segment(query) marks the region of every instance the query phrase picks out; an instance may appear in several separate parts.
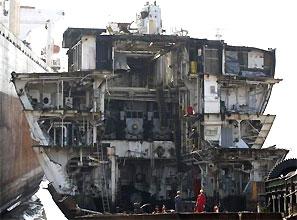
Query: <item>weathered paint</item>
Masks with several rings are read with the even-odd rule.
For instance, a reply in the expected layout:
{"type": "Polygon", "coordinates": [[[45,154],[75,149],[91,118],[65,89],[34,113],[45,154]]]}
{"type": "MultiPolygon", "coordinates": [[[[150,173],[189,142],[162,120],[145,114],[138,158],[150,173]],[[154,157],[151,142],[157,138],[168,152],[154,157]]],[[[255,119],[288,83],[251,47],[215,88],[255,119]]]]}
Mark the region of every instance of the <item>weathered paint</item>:
{"type": "Polygon", "coordinates": [[[85,55],[81,56],[81,70],[94,70],[96,67],[96,37],[86,35],[81,38],[82,49],[82,54],[84,54],[85,55]]]}
{"type": "Polygon", "coordinates": [[[0,211],[2,211],[10,205],[12,205],[10,202],[14,200],[19,196],[21,197],[36,190],[43,174],[32,148],[32,142],[27,121],[22,111],[22,108],[19,102],[18,98],[10,96],[1,92],[0,93],[0,178],[0,211]]]}
{"type": "Polygon", "coordinates": [[[204,103],[205,101],[204,112],[207,113],[220,113],[220,100],[218,92],[218,87],[217,78],[216,76],[206,75],[204,77],[204,103]]]}
{"type": "Polygon", "coordinates": [[[29,72],[38,71],[46,71],[46,66],[44,62],[40,60],[37,56],[33,54],[31,50],[12,34],[0,23],[0,212],[12,205],[17,201],[32,194],[38,188],[43,172],[37,160],[34,152],[32,148],[32,141],[27,120],[22,110],[21,104],[17,96],[13,85],[10,81],[12,71],[25,71],[29,72]]]}
{"type": "MultiPolygon", "coordinates": [[[[64,41],[71,37],[69,59],[69,73],[15,73],[13,79],[26,113],[30,126],[39,145],[35,148],[48,178],[56,192],[61,198],[57,201],[73,199],[83,211],[89,209],[107,213],[121,210],[132,211],[136,203],[164,204],[169,208],[173,207],[174,194],[180,189],[184,199],[191,201],[202,186],[208,199],[206,210],[211,211],[214,205],[221,204],[220,208],[225,211],[256,210],[246,203],[246,197],[252,198],[256,202],[255,194],[250,196],[251,183],[263,181],[267,172],[276,160],[285,156],[286,151],[273,149],[267,150],[261,149],[275,116],[263,115],[273,84],[281,81],[273,78],[271,74],[274,70],[274,63],[270,63],[267,68],[249,68],[246,47],[230,47],[222,41],[188,38],[177,36],[139,35],[115,33],[114,35],[98,35],[98,30],[82,29],[68,29],[64,35],[64,41]],[[239,51],[245,50],[244,54],[240,52],[226,54],[228,73],[224,74],[224,48],[239,51]],[[190,62],[197,62],[199,74],[190,74],[190,62]],[[87,69],[93,68],[96,60],[96,70],[80,71],[81,63],[87,63],[87,69]],[[114,210],[106,209],[110,196],[114,202],[110,205],[114,210]],[[241,56],[244,56],[245,69],[240,67],[241,56]],[[32,97],[47,97],[47,103],[41,98],[32,101],[32,97]],[[96,42],[96,55],[92,52],[96,42]]],[[[252,49],[269,55],[274,58],[274,52],[252,49]]],[[[252,67],[266,62],[256,60],[252,67]]],[[[186,206],[184,210],[190,211],[194,209],[186,206]]],[[[65,210],[76,211],[66,206],[65,210]]]]}

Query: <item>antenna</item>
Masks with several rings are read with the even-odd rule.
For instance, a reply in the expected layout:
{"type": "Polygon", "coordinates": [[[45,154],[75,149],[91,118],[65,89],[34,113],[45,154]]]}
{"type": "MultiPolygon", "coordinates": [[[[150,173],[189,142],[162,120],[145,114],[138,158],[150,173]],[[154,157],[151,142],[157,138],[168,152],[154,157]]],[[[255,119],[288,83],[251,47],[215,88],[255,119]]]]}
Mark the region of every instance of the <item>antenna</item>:
{"type": "Polygon", "coordinates": [[[218,28],[216,30],[216,35],[215,36],[217,40],[221,40],[223,36],[221,32],[221,30],[222,29],[218,28]]]}

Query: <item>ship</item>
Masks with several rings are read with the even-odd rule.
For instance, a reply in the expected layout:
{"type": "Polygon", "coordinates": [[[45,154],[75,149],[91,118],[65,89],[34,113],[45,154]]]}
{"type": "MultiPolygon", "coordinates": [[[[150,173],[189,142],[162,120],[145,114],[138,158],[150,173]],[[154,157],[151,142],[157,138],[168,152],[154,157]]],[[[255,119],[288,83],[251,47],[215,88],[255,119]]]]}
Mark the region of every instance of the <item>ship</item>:
{"type": "Polygon", "coordinates": [[[111,22],[104,28],[68,28],[63,35],[63,47],[68,49],[68,72],[39,73],[12,72],[12,80],[32,132],[37,142],[33,146],[44,172],[50,183],[49,188],[54,200],[67,218],[75,218],[88,214],[129,213],[150,212],[149,207],[164,205],[170,209],[174,209],[174,198],[178,190],[182,193],[184,211],[193,211],[193,203],[200,189],[204,189],[207,199],[206,211],[210,211],[215,206],[219,206],[222,211],[234,212],[241,211],[257,211],[257,204],[263,202],[258,195],[265,192],[264,185],[270,170],[279,162],[283,161],[289,150],[274,147],[262,148],[276,116],[264,113],[274,85],[282,81],[275,77],[275,49],[266,50],[253,47],[229,45],[221,39],[213,40],[190,37],[185,29],[167,35],[162,28],[161,9],[155,2],[146,4],[136,18],[136,22],[126,23],[111,22]]]}
{"type": "Polygon", "coordinates": [[[261,195],[266,202],[266,206],[260,207],[266,211],[276,213],[282,213],[285,219],[296,219],[297,215],[297,158],[290,158],[277,163],[269,173],[266,181],[265,182],[265,192],[261,195]]]}
{"type": "MultiPolygon", "coordinates": [[[[33,141],[31,137],[31,132],[22,107],[15,90],[13,84],[10,80],[12,71],[27,72],[46,72],[54,70],[32,51],[28,42],[21,40],[18,36],[22,33],[20,29],[20,20],[19,18],[21,9],[20,2],[12,0],[10,2],[6,1],[0,1],[0,12],[1,16],[0,31],[0,124],[0,213],[4,213],[13,208],[21,202],[30,198],[38,189],[41,181],[44,175],[43,171],[32,148],[33,141]]],[[[30,7],[31,12],[36,8],[30,7]]],[[[29,8],[22,8],[23,11],[29,8]]],[[[27,20],[27,26],[30,25],[27,20]]]]}

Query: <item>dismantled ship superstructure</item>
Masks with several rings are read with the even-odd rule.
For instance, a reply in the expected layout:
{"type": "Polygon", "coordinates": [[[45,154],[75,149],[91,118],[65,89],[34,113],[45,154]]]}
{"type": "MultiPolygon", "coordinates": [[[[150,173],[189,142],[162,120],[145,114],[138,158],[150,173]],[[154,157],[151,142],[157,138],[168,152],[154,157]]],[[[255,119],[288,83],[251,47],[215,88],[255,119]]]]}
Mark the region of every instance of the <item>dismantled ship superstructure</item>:
{"type": "MultiPolygon", "coordinates": [[[[262,147],[276,116],[264,114],[273,86],[281,80],[274,78],[275,64],[275,50],[264,50],[251,47],[231,46],[220,40],[197,39],[182,35],[162,35],[161,10],[156,4],[146,4],[137,18],[137,28],[131,28],[129,23],[112,23],[105,29],[69,28],[65,31],[63,38],[63,46],[68,49],[68,72],[54,73],[13,73],[12,78],[21,101],[35,139],[39,141],[38,145],[33,146],[46,175],[51,183],[50,189],[57,203],[68,216],[75,213],[66,213],[66,209],[78,210],[76,204],[81,208],[103,212],[131,210],[134,203],[166,204],[169,209],[173,202],[176,191],[181,190],[184,200],[193,200],[201,187],[207,195],[208,210],[214,205],[220,205],[222,210],[232,211],[243,210],[255,210],[257,203],[257,194],[263,191],[265,178],[272,167],[286,156],[287,150],[262,147]]],[[[192,203],[185,203],[190,207],[192,203]]]]}

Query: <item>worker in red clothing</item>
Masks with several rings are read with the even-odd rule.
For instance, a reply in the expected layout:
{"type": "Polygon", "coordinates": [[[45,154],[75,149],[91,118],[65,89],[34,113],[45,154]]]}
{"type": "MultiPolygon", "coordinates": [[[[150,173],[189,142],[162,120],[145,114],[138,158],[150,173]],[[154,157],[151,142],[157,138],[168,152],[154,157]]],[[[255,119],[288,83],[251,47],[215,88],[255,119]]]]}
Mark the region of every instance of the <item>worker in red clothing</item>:
{"type": "Polygon", "coordinates": [[[204,194],[202,189],[201,188],[199,195],[198,194],[197,199],[195,207],[195,212],[196,212],[200,213],[205,211],[206,199],[205,195],[204,194]]]}

